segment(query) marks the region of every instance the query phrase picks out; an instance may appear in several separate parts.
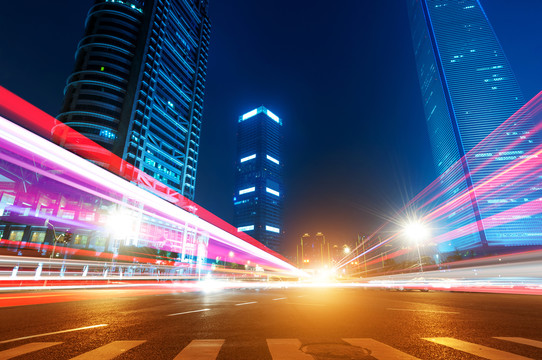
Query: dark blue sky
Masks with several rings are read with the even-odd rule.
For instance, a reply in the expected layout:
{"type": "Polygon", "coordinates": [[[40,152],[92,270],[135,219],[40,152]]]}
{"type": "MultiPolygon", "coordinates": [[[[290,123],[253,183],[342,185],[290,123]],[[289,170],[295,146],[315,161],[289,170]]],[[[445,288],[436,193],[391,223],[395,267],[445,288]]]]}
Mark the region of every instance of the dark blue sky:
{"type": "MultiPolygon", "coordinates": [[[[210,0],[212,30],[205,98],[204,119],[198,168],[196,202],[228,221],[232,220],[232,205],[235,152],[235,127],[238,116],[263,104],[283,119],[285,135],[284,163],[285,167],[285,240],[295,252],[295,243],[302,233],[323,231],[331,241],[339,243],[350,241],[357,232],[370,232],[384,220],[373,214],[389,214],[431,181],[434,175],[414,64],[405,0],[370,1],[362,0],[344,0],[333,3],[321,0],[210,0]]],[[[59,110],[65,81],[73,66],[75,48],[83,33],[85,15],[92,2],[88,0],[4,2],[0,14],[0,84],[54,116],[59,110]]],[[[530,99],[542,89],[540,22],[542,0],[481,0],[482,4],[500,40],[526,98],[530,99]]]]}

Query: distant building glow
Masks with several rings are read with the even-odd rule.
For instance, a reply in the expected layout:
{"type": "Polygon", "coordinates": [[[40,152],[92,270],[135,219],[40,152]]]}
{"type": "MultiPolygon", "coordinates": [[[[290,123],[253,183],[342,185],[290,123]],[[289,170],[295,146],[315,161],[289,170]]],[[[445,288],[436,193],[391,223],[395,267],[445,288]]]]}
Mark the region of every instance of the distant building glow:
{"type": "Polygon", "coordinates": [[[239,191],[239,195],[242,195],[248,193],[253,192],[255,191],[255,187],[251,187],[249,188],[243,189],[239,191]]]}
{"type": "Polygon", "coordinates": [[[266,155],[266,158],[271,161],[277,164],[280,164],[279,160],[276,159],[268,155],[266,155]]]}
{"type": "Polygon", "coordinates": [[[256,154],[253,154],[251,155],[243,158],[239,161],[242,163],[246,161],[251,160],[256,158],[256,154]]]}

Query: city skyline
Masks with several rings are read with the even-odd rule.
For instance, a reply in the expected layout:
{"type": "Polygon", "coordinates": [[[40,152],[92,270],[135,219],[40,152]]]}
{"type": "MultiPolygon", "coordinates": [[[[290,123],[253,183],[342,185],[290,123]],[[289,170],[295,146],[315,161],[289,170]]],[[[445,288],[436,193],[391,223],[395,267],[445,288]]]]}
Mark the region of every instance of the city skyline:
{"type": "MultiPolygon", "coordinates": [[[[299,213],[295,223],[288,223],[286,238],[294,243],[306,231],[321,231],[331,238],[352,237],[358,232],[369,231],[383,220],[369,212],[383,213],[414,194],[434,178],[432,171],[427,171],[431,164],[420,98],[411,94],[417,91],[417,81],[407,23],[406,6],[399,0],[391,10],[375,4],[372,13],[377,20],[366,20],[362,33],[368,31],[386,16],[392,25],[373,41],[359,35],[359,18],[365,7],[354,2],[348,8],[333,8],[329,17],[321,14],[326,7],[318,1],[305,15],[300,4],[290,15],[280,19],[287,25],[280,29],[278,39],[272,41],[270,29],[275,20],[266,21],[245,37],[238,37],[247,25],[254,26],[248,14],[268,11],[269,19],[276,19],[280,13],[278,8],[244,2],[232,2],[228,11],[226,4],[210,4],[210,10],[213,23],[204,122],[207,117],[211,123],[203,126],[200,161],[200,169],[205,175],[198,178],[196,201],[221,217],[231,221],[231,200],[233,184],[232,164],[235,158],[232,144],[224,134],[231,134],[234,121],[227,123],[223,119],[235,119],[238,114],[263,102],[286,118],[299,119],[285,128],[288,147],[296,150],[285,169],[288,186],[287,218],[299,213]],[[335,34],[343,34],[345,39],[337,46],[319,30],[321,24],[342,22],[335,34]],[[347,71],[343,77],[330,74],[321,61],[337,58],[342,53],[343,64],[331,68],[335,71],[341,67],[347,71]],[[294,45],[294,40],[314,30],[321,37],[298,50],[294,45]],[[341,138],[325,137],[332,132],[327,123],[340,125],[341,138]],[[211,173],[226,173],[223,184],[213,184],[211,173]],[[389,80],[390,89],[380,89],[373,95],[370,87],[389,80]],[[294,19],[304,13],[305,30],[294,27],[294,19]],[[310,54],[315,64],[306,61],[298,66],[290,66],[301,58],[302,51],[306,59],[310,54]],[[289,50],[290,59],[276,55],[282,45],[289,50]],[[300,85],[306,78],[320,79],[311,83],[315,90],[300,85]],[[262,62],[264,66],[250,67],[250,63],[257,63],[262,56],[268,60],[262,62]],[[402,177],[400,169],[416,168],[402,177]],[[284,35],[289,32],[295,34],[291,43],[284,35]],[[234,84],[233,75],[239,87],[233,90],[226,84],[234,84]],[[400,68],[393,57],[392,52],[401,59],[400,68]],[[309,177],[316,182],[308,186],[306,182],[309,177]],[[284,85],[287,77],[291,78],[289,85],[284,85]],[[368,71],[360,72],[364,64],[368,71]],[[409,134],[417,134],[415,138],[409,138],[409,134]],[[326,97],[320,96],[327,89],[326,97]]],[[[3,85],[34,104],[55,115],[60,108],[61,90],[73,63],[73,53],[77,42],[83,32],[82,23],[91,2],[84,4],[71,4],[57,7],[72,12],[55,26],[53,20],[45,26],[53,32],[46,38],[67,38],[66,27],[72,32],[71,47],[63,43],[51,57],[39,49],[26,49],[24,38],[26,27],[7,20],[3,22],[22,40],[2,46],[24,50],[1,60],[4,68],[14,69],[3,76],[3,85]],[[14,64],[22,62],[29,53],[40,52],[42,61],[34,68],[24,67],[28,72],[33,71],[32,84],[42,78],[51,84],[31,87],[14,64]],[[66,47],[64,61],[60,57],[61,47],[66,47]],[[60,67],[61,62],[68,63],[67,68],[60,67]],[[79,19],[72,13],[78,8],[79,19]]],[[[527,99],[536,94],[540,77],[534,65],[539,42],[532,34],[535,26],[522,18],[537,12],[525,13],[525,9],[540,6],[535,1],[511,6],[499,1],[484,5],[527,99]],[[518,34],[523,34],[524,44],[516,41],[518,34]]],[[[45,12],[37,2],[27,17],[40,19],[45,12]]],[[[9,4],[13,9],[17,14],[17,4],[9,4]]]]}

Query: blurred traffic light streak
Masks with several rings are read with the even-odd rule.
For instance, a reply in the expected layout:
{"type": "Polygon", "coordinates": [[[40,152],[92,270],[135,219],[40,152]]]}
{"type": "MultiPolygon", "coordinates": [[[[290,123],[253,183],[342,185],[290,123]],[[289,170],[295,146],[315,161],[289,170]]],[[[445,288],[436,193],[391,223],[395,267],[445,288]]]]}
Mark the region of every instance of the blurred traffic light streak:
{"type": "MultiPolygon", "coordinates": [[[[0,87],[0,135],[0,236],[2,243],[0,255],[13,255],[13,270],[20,255],[55,260],[81,259],[171,266],[179,271],[177,275],[196,275],[200,278],[212,273],[227,273],[245,277],[272,273],[277,276],[294,277],[301,275],[297,269],[284,258],[171,189],[102,148],[98,145],[6,90],[0,87]],[[56,243],[57,233],[74,234],[70,243],[56,243]],[[56,141],[77,154],[72,153],[46,140],[53,134],[56,141]]],[[[9,280],[21,276],[17,271],[12,270],[9,280]]]]}

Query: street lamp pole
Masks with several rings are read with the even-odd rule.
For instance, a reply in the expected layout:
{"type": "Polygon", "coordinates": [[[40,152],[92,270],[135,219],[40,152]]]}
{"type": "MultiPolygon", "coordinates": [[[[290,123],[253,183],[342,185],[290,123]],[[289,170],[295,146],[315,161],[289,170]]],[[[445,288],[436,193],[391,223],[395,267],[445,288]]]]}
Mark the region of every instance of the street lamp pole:
{"type": "Polygon", "coordinates": [[[417,251],[419,260],[419,264],[420,272],[423,272],[423,268],[421,256],[420,252],[419,243],[420,242],[416,241],[417,251]]]}

